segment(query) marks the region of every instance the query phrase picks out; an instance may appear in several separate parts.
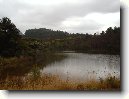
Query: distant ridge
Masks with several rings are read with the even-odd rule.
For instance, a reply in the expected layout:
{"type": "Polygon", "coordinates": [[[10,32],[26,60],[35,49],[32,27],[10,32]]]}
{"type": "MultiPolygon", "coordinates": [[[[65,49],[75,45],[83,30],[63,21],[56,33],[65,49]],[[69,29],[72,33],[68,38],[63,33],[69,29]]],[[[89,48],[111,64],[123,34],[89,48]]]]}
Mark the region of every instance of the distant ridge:
{"type": "Polygon", "coordinates": [[[67,32],[62,31],[58,30],[55,30],[43,28],[38,28],[40,29],[30,29],[26,30],[25,35],[25,37],[28,37],[42,39],[61,39],[67,36],[68,35],[70,34],[67,32]]]}

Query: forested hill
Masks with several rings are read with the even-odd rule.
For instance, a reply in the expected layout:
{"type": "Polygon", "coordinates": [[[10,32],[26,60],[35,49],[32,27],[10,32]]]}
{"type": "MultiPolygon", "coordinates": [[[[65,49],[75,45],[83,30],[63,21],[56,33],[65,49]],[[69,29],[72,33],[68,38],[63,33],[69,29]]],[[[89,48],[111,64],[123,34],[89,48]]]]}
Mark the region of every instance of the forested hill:
{"type": "Polygon", "coordinates": [[[44,28],[36,29],[31,29],[26,31],[25,35],[20,35],[20,30],[18,30],[14,24],[13,24],[9,18],[5,17],[1,19],[0,20],[0,56],[4,57],[8,57],[26,55],[33,55],[37,50],[43,52],[48,52],[67,51],[86,52],[86,53],[111,54],[120,54],[120,27],[113,27],[115,28],[109,27],[106,31],[102,31],[102,32],[98,34],[94,33],[93,35],[87,33],[85,34],[80,34],[78,33],[74,34],[70,34],[66,32],[60,31],[56,31],[49,29],[44,28]]]}
{"type": "Polygon", "coordinates": [[[87,33],[85,34],[80,34],[78,33],[74,34],[70,34],[66,32],[60,31],[54,31],[50,29],[40,28],[42,29],[35,29],[27,30],[25,33],[25,37],[33,38],[37,38],[42,40],[47,39],[50,44],[49,44],[51,48],[49,49],[60,50],[58,51],[67,50],[71,50],[83,52],[94,53],[101,53],[116,54],[120,54],[120,27],[113,27],[115,28],[109,27],[106,31],[102,31],[102,32],[98,34],[94,33],[93,35],[87,33]]]}
{"type": "Polygon", "coordinates": [[[32,29],[26,30],[25,35],[27,37],[41,39],[61,39],[67,36],[68,34],[68,33],[63,31],[57,30],[57,31],[49,29],[43,28],[39,28],[41,29],[32,29]]]}

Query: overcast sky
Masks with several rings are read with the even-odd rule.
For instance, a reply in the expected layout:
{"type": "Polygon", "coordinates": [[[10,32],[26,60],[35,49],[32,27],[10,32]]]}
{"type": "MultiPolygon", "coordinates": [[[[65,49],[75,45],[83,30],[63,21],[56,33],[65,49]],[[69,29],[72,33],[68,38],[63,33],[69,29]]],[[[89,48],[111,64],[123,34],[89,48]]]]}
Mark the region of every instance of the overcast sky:
{"type": "Polygon", "coordinates": [[[56,30],[63,30],[71,33],[75,32],[74,33],[80,32],[78,33],[93,33],[102,31],[109,27],[120,26],[120,1],[118,0],[0,0],[0,18],[5,17],[9,17],[12,21],[17,27],[20,31],[24,33],[26,31],[24,30],[35,28],[48,28],[56,30]]]}

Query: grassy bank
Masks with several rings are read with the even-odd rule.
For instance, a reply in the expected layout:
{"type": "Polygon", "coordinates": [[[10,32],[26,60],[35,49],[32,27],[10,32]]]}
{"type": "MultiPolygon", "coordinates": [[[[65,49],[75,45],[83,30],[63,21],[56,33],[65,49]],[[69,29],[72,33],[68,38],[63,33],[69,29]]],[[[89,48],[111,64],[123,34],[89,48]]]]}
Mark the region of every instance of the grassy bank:
{"type": "Polygon", "coordinates": [[[0,81],[0,89],[17,90],[120,90],[120,79],[114,78],[116,77],[108,77],[105,79],[101,79],[98,81],[97,81],[93,79],[89,81],[84,81],[83,83],[71,81],[63,80],[57,75],[53,75],[49,74],[50,75],[45,74],[41,76],[37,75],[40,77],[35,77],[36,75],[32,74],[34,75],[32,75],[25,77],[16,77],[9,79],[11,78],[6,78],[6,80],[4,81],[0,81]]]}
{"type": "Polygon", "coordinates": [[[48,53],[43,53],[37,54],[34,56],[28,56],[12,57],[7,58],[1,57],[0,58],[0,78],[1,80],[5,80],[9,75],[9,77],[12,76],[16,76],[14,75],[20,76],[24,76],[28,74],[30,72],[35,68],[36,65],[37,68],[41,68],[43,69],[46,65],[56,61],[59,61],[65,58],[66,58],[66,56],[61,54],[50,53],[46,52],[48,53]]]}

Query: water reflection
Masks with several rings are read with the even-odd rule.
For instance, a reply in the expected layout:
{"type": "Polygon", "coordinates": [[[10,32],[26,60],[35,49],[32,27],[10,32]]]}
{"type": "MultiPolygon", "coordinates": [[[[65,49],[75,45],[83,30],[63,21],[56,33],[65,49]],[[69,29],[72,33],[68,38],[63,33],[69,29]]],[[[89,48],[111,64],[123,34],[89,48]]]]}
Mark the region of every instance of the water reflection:
{"type": "Polygon", "coordinates": [[[45,74],[43,73],[50,74],[56,74],[60,76],[63,79],[79,80],[79,81],[95,79],[104,78],[108,76],[115,76],[119,78],[120,76],[120,57],[117,55],[112,55],[94,54],[77,53],[71,52],[73,53],[68,53],[64,52],[66,53],[59,53],[55,55],[46,55],[46,58],[45,55],[41,55],[39,59],[39,57],[37,58],[37,62],[29,61],[27,59],[27,61],[16,64],[14,64],[18,66],[11,66],[2,68],[2,70],[0,70],[0,79],[4,80],[5,79],[8,77],[10,78],[12,76],[18,76],[22,77],[31,74],[35,79],[37,75],[38,76],[42,74],[39,73],[45,74]]]}
{"type": "Polygon", "coordinates": [[[88,80],[95,79],[104,78],[108,76],[115,76],[119,78],[120,76],[120,57],[117,55],[110,55],[96,54],[92,54],[76,53],[61,53],[67,55],[68,57],[60,61],[56,61],[52,63],[47,65],[44,69],[41,70],[43,74],[44,73],[48,73],[60,75],[61,78],[66,79],[69,77],[71,79],[82,80],[82,81],[87,79],[88,80]]]}
{"type": "Polygon", "coordinates": [[[28,59],[30,58],[27,58],[23,57],[19,59],[20,58],[14,58],[13,61],[10,61],[11,59],[3,63],[2,63],[3,65],[0,64],[1,68],[0,66],[0,80],[6,80],[6,78],[10,78],[23,77],[27,76],[31,74],[35,75],[36,71],[37,72],[41,73],[39,71],[45,67],[46,66],[48,65],[46,64],[54,63],[55,61],[59,61],[64,59],[67,56],[63,55],[53,54],[44,53],[42,54],[36,55],[36,57],[32,58],[28,59]],[[4,65],[5,63],[5,67],[4,65]],[[37,69],[38,68],[40,69],[37,69]]]}

